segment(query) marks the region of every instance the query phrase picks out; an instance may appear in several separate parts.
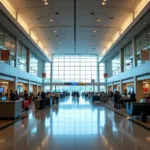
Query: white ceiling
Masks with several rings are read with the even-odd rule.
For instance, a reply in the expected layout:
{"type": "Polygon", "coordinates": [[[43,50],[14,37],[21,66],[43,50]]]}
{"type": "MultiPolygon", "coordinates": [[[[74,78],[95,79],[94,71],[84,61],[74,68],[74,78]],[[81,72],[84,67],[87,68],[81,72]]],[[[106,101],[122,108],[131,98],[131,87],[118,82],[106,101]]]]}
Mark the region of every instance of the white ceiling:
{"type": "MultiPolygon", "coordinates": [[[[26,22],[29,28],[38,27],[46,27],[44,28],[34,28],[32,31],[37,35],[39,39],[43,44],[46,50],[48,50],[50,54],[74,54],[74,0],[48,0],[49,4],[47,7],[42,7],[45,6],[43,0],[6,0],[11,2],[19,13],[19,16],[23,18],[26,22]],[[50,18],[54,20],[54,22],[49,22],[50,18]],[[47,28],[47,26],[52,26],[54,27],[47,28]],[[59,15],[56,15],[56,12],[59,12],[59,15]],[[57,29],[57,33],[53,32],[57,29]]],[[[101,4],[103,0],[77,0],[77,26],[76,31],[77,37],[76,54],[99,54],[106,46],[112,39],[112,38],[125,21],[125,19],[132,15],[131,11],[134,9],[141,0],[107,0],[107,4],[103,7],[101,4]],[[105,26],[109,28],[100,28],[96,26],[105,26]],[[94,12],[94,15],[91,15],[91,12],[94,12]],[[100,17],[101,21],[97,22],[100,17]],[[96,29],[96,33],[92,32],[96,29]],[[112,27],[117,27],[115,28],[110,28],[112,27]]]]}

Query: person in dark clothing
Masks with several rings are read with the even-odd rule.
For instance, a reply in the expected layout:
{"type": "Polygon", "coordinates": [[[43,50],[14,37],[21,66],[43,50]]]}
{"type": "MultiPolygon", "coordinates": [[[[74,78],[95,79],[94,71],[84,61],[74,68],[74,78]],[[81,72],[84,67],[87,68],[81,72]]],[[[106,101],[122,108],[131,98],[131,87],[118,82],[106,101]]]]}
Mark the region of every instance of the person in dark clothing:
{"type": "Polygon", "coordinates": [[[132,91],[131,98],[135,103],[136,100],[136,96],[134,92],[135,91],[132,91]]]}
{"type": "Polygon", "coordinates": [[[43,90],[41,94],[41,99],[44,100],[46,99],[46,94],[43,90]]]}
{"type": "Polygon", "coordinates": [[[27,100],[28,100],[28,94],[26,90],[24,92],[24,99],[27,100]]]}
{"type": "Polygon", "coordinates": [[[15,101],[16,99],[14,92],[11,90],[10,93],[10,99],[11,101],[15,101]]]}
{"type": "Polygon", "coordinates": [[[114,95],[114,108],[117,108],[118,96],[118,92],[116,91],[114,95]]]}
{"type": "Polygon", "coordinates": [[[19,93],[18,95],[17,91],[15,91],[15,96],[16,100],[19,100],[19,93]]]}

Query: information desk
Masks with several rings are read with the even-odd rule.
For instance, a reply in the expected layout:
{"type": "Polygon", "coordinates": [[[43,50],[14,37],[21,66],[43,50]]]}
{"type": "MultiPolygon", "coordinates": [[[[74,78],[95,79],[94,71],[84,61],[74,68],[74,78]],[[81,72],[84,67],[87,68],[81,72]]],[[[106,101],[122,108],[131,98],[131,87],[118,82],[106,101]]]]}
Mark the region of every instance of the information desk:
{"type": "Polygon", "coordinates": [[[21,100],[19,101],[0,101],[0,119],[15,119],[21,116],[22,112],[22,102],[21,100]]]}
{"type": "Polygon", "coordinates": [[[38,109],[44,109],[46,105],[46,100],[39,99],[35,99],[35,108],[38,109]]]}

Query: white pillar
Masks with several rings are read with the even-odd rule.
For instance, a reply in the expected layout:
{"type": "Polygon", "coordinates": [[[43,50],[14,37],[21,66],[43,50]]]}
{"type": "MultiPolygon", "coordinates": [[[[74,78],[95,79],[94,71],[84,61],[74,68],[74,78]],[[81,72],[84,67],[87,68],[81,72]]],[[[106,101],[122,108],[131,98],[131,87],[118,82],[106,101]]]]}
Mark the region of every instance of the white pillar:
{"type": "Polygon", "coordinates": [[[99,69],[99,65],[100,65],[98,61],[97,66],[97,76],[98,88],[98,92],[100,92],[100,78],[99,74],[100,70],[99,69]]]}
{"type": "Polygon", "coordinates": [[[52,85],[53,73],[52,74],[53,68],[53,62],[51,62],[50,77],[50,90],[52,93],[52,85]]]}
{"type": "Polygon", "coordinates": [[[28,96],[30,93],[30,80],[28,80],[28,96]]]}
{"type": "Polygon", "coordinates": [[[122,87],[122,81],[120,79],[120,94],[122,95],[123,94],[122,87]]]}

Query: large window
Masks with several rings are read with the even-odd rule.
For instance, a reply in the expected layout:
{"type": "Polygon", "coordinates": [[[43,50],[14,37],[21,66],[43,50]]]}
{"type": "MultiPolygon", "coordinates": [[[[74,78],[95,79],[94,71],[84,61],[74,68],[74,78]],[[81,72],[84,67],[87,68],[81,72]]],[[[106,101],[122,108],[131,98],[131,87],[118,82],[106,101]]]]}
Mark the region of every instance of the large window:
{"type": "Polygon", "coordinates": [[[5,62],[5,63],[9,64],[14,67],[15,63],[15,54],[16,42],[15,38],[8,33],[4,28],[0,26],[0,53],[2,49],[3,50],[10,50],[10,55],[11,53],[10,60],[11,61],[5,62]]]}
{"type": "Polygon", "coordinates": [[[130,43],[123,49],[124,51],[124,71],[129,69],[133,68],[133,49],[132,42],[130,43]]]}
{"type": "Polygon", "coordinates": [[[114,76],[119,74],[120,72],[120,61],[119,52],[112,60],[112,75],[114,76]]]}
{"type": "Polygon", "coordinates": [[[23,71],[27,71],[27,49],[24,45],[23,47],[23,44],[19,43],[18,54],[18,69],[22,70],[23,71]]]}
{"type": "Polygon", "coordinates": [[[100,79],[99,77],[100,82],[105,82],[104,74],[105,72],[105,64],[104,63],[100,63],[99,66],[99,71],[100,79]]]}
{"type": "Polygon", "coordinates": [[[136,39],[136,58],[137,66],[141,65],[141,64],[146,62],[147,61],[142,61],[140,58],[140,51],[143,50],[149,50],[150,52],[150,26],[148,27],[141,32],[136,38],[135,41],[136,39]]]}
{"type": "Polygon", "coordinates": [[[96,83],[97,79],[97,56],[95,55],[88,56],[76,55],[63,55],[65,56],[59,55],[54,55],[53,60],[53,82],[82,82],[91,83],[91,79],[94,79],[96,83]]]}
{"type": "Polygon", "coordinates": [[[51,64],[50,63],[46,63],[45,66],[46,75],[45,82],[50,82],[50,76],[51,64]]]}
{"type": "Polygon", "coordinates": [[[31,52],[30,59],[30,73],[37,76],[38,74],[38,60],[34,54],[32,53],[31,52]]]}

